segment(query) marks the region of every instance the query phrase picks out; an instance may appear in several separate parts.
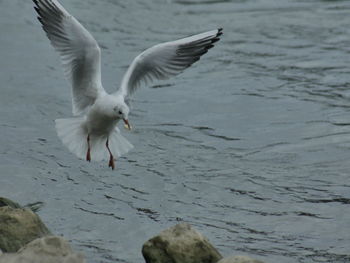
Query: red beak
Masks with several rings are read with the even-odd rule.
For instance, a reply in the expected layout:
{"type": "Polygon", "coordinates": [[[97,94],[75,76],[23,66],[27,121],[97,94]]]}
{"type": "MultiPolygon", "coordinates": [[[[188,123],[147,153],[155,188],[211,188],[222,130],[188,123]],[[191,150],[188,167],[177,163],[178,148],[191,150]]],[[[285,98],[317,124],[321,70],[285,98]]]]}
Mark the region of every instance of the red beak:
{"type": "Polygon", "coordinates": [[[130,125],[128,120],[127,119],[123,119],[123,120],[125,124],[125,126],[124,127],[129,130],[131,130],[131,125],[130,125]]]}

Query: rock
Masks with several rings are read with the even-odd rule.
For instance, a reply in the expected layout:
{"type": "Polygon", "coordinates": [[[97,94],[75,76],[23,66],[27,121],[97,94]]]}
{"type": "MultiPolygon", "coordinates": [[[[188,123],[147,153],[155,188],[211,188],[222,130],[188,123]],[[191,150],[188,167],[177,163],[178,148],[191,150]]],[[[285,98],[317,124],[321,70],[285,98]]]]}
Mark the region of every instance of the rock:
{"type": "Polygon", "coordinates": [[[48,236],[46,237],[37,239],[31,242],[21,249],[16,253],[12,254],[6,254],[0,255],[0,263],[85,263],[84,257],[81,253],[77,253],[73,251],[67,241],[60,237],[54,236],[48,236]]]}
{"type": "Polygon", "coordinates": [[[143,246],[142,253],[147,263],[215,263],[221,259],[222,257],[218,251],[212,246],[204,236],[195,230],[187,223],[181,223],[163,231],[158,235],[147,241],[143,246]]]}
{"type": "Polygon", "coordinates": [[[14,208],[21,208],[21,206],[19,204],[8,199],[3,197],[0,197],[0,207],[8,206],[14,208]]]}
{"type": "Polygon", "coordinates": [[[27,208],[31,210],[36,213],[37,212],[44,206],[44,203],[42,202],[36,202],[34,203],[30,203],[25,205],[24,208],[27,208]]]}
{"type": "Polygon", "coordinates": [[[28,209],[20,208],[15,208],[8,206],[0,207],[0,249],[4,252],[15,252],[22,247],[31,241],[37,238],[45,236],[50,234],[49,230],[46,227],[40,219],[35,213],[28,209]]]}
{"type": "Polygon", "coordinates": [[[27,205],[22,206],[16,202],[13,201],[9,199],[2,197],[0,197],[0,207],[7,206],[14,208],[28,208],[34,212],[36,212],[41,209],[44,203],[42,202],[38,202],[26,204],[27,205]]]}
{"type": "Polygon", "coordinates": [[[259,260],[256,260],[246,256],[234,256],[230,257],[222,259],[216,263],[265,263],[259,260]]]}

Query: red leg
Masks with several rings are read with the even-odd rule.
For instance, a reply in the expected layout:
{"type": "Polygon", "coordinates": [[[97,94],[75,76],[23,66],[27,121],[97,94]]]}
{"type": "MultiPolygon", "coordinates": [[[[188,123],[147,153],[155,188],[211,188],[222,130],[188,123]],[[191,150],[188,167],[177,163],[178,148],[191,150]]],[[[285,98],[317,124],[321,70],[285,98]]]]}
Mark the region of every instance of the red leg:
{"type": "Polygon", "coordinates": [[[109,147],[109,142],[107,138],[106,145],[106,146],[110,155],[109,166],[110,167],[111,167],[113,171],[115,168],[115,164],[113,155],[110,150],[109,147]]]}
{"type": "Polygon", "coordinates": [[[90,135],[88,134],[87,138],[88,148],[86,158],[86,160],[90,162],[91,160],[90,149],[91,151],[90,146],[90,135]]]}

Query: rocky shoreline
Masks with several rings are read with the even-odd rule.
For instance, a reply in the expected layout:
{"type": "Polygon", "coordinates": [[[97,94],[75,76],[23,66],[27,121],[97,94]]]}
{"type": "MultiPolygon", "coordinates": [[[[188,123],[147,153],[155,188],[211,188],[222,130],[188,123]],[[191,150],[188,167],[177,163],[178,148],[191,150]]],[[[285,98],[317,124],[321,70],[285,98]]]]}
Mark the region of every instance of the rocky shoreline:
{"type": "MultiPolygon", "coordinates": [[[[23,207],[17,203],[5,198],[0,197],[0,263],[86,263],[84,255],[80,252],[73,251],[68,242],[61,237],[53,235],[47,228],[36,213],[30,209],[23,207]]],[[[159,234],[145,242],[142,249],[142,253],[146,263],[264,263],[261,261],[244,256],[233,256],[224,258],[212,244],[200,233],[186,223],[180,223],[163,231],[159,234]]]]}

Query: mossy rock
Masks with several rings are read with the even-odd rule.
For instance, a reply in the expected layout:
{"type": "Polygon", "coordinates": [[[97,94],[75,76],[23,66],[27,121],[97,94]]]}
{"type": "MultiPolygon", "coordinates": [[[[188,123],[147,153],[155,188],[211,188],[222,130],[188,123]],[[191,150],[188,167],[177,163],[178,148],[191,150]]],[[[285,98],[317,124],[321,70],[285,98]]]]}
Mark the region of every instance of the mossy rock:
{"type": "Polygon", "coordinates": [[[10,200],[11,199],[3,198],[5,197],[0,197],[0,207],[8,206],[14,208],[22,208],[22,206],[15,202],[10,200]]]}
{"type": "Polygon", "coordinates": [[[34,212],[29,209],[21,208],[15,208],[12,206],[17,206],[18,204],[10,202],[10,206],[4,206],[0,207],[0,249],[4,252],[15,252],[22,247],[33,240],[51,234],[50,232],[38,216],[34,212]]]}
{"type": "Polygon", "coordinates": [[[181,223],[163,231],[158,235],[149,240],[143,245],[142,252],[145,259],[146,263],[215,263],[223,257],[220,254],[209,242],[203,235],[194,229],[187,223],[181,223]]]}
{"type": "Polygon", "coordinates": [[[6,253],[0,256],[0,263],[61,263],[86,263],[84,256],[80,253],[73,251],[70,246],[68,242],[61,237],[53,236],[47,236],[33,241],[28,244],[22,248],[16,253],[6,253]]]}

